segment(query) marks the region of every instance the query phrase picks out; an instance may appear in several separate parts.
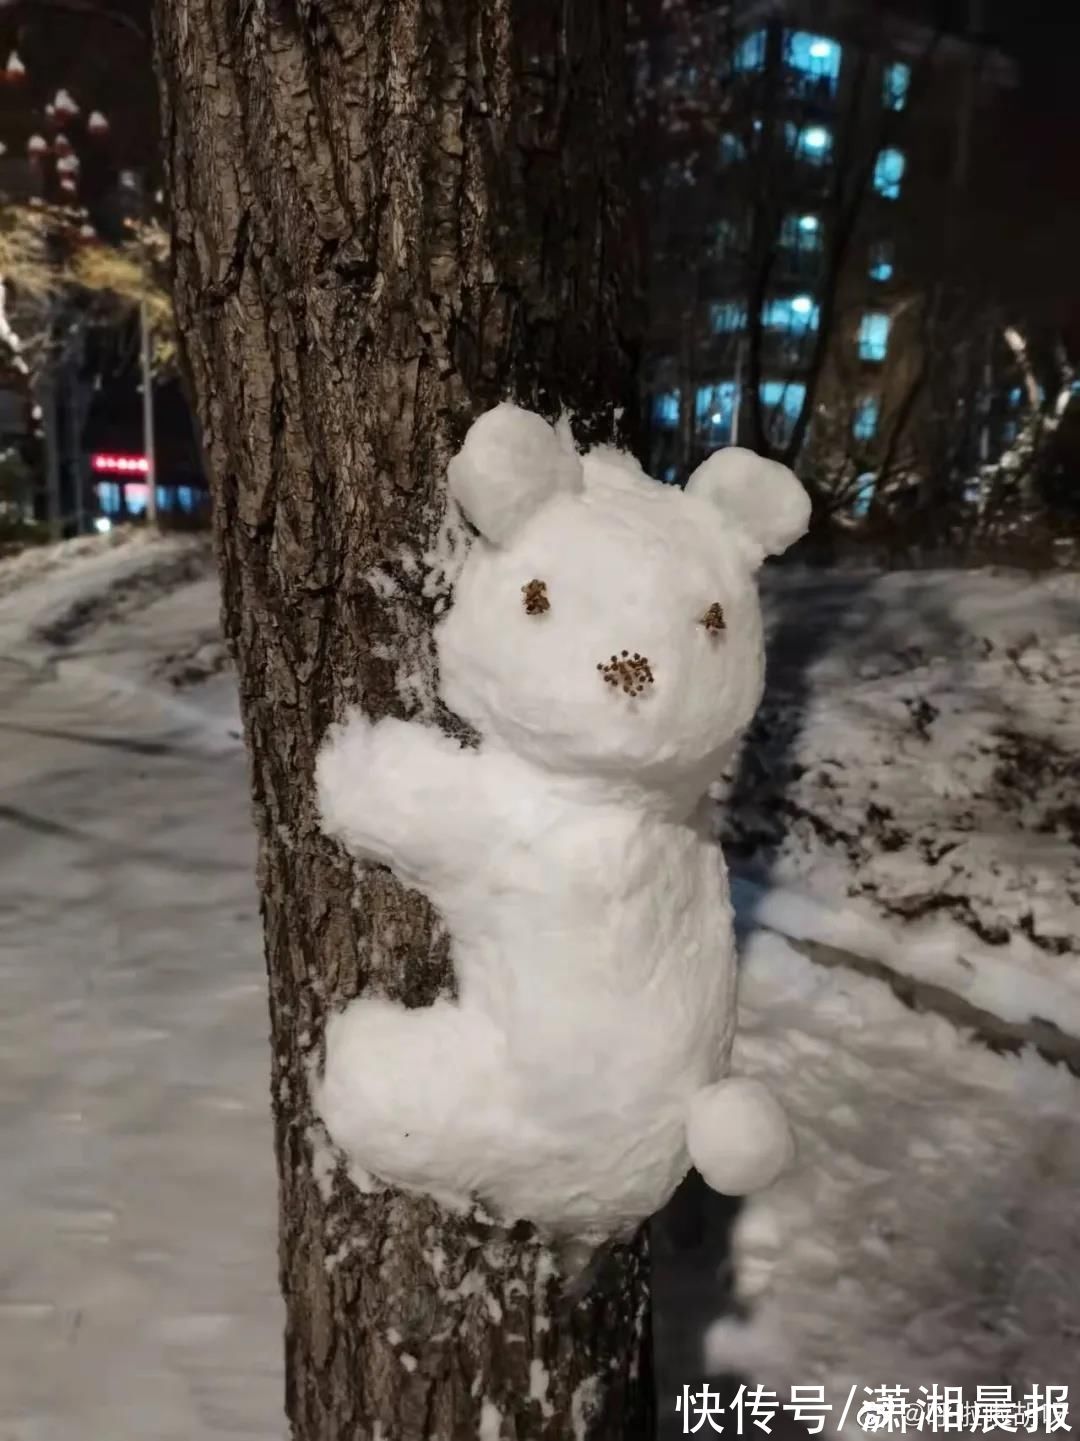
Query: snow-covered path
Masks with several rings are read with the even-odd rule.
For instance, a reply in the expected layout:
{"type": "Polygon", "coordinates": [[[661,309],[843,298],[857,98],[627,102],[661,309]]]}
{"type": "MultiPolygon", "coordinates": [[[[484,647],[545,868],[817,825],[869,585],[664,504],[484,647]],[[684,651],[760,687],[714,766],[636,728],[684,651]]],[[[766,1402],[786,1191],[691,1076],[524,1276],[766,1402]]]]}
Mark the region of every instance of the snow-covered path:
{"type": "Polygon", "coordinates": [[[122,619],[100,623],[60,651],[26,633],[65,615],[79,594],[99,595],[105,580],[176,567],[176,543],[151,556],[140,546],[42,578],[0,600],[0,977],[3,1001],[0,1017],[0,1435],[7,1441],[163,1441],[282,1436],[280,1370],[282,1317],[274,1256],[275,1186],[267,1091],[266,1015],[243,760],[228,686],[202,711],[147,683],[148,673],[213,612],[212,581],[197,582],[147,606],[155,582],[114,600],[122,619]]]}
{"type": "MultiPolygon", "coordinates": [[[[219,671],[213,582],[179,541],[100,549],[0,586],[0,1441],[207,1441],[281,1438],[281,1329],[274,1249],[275,1190],[267,1092],[267,1026],[246,786],[231,680],[219,671]],[[177,691],[166,677],[208,678],[177,691]]],[[[982,1005],[1021,1016],[1054,995],[1072,1001],[1078,990],[1060,955],[1025,973],[1022,952],[1000,948],[1003,977],[959,944],[926,959],[843,910],[832,858],[818,890],[812,856],[781,878],[805,878],[818,910],[781,891],[750,895],[758,926],[745,952],[739,1061],[782,1094],[799,1130],[801,1165],[771,1192],[735,1210],[709,1202],[704,1245],[675,1251],[659,1227],[658,1338],[663,1435],[683,1434],[673,1403],[682,1386],[725,1375],[775,1388],[818,1383],[840,1404],[850,1385],[1080,1384],[1080,1234],[1073,1201],[1080,1178],[1080,1080],[1032,1055],[997,1056],[941,1018],[907,1010],[880,981],[814,964],[763,925],[886,952],[889,962],[954,986],[982,1005]]],[[[881,647],[863,628],[857,640],[866,651],[881,647]]]]}

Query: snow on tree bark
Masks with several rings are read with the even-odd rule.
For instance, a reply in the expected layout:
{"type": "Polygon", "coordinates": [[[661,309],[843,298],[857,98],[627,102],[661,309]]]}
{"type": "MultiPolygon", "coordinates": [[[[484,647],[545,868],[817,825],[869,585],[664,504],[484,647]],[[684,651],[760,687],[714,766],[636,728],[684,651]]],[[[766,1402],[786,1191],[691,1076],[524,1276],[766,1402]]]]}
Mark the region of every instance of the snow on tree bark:
{"type": "Polygon", "coordinates": [[[312,1114],[308,1083],[327,1012],[368,989],[422,1006],[449,986],[447,936],[431,909],[382,870],[356,867],[320,833],[312,786],[315,755],[328,725],[360,697],[370,715],[427,713],[455,726],[437,704],[430,637],[463,536],[446,520],[445,469],[472,416],[507,395],[553,417],[564,404],[579,415],[581,439],[609,439],[632,409],[632,359],[622,331],[629,291],[623,191],[623,21],[621,1],[471,0],[444,6],[432,0],[248,0],[159,0],[155,30],[173,214],[176,307],[211,471],[226,631],[237,660],[256,818],[272,1024],[272,1079],[280,1185],[280,1274],[287,1305],[287,1409],[296,1438],[647,1437],[653,1433],[645,1240],[614,1251],[584,1297],[562,1294],[552,1253],[523,1225],[506,1234],[477,1211],[466,1218],[347,1176],[312,1114]]]}

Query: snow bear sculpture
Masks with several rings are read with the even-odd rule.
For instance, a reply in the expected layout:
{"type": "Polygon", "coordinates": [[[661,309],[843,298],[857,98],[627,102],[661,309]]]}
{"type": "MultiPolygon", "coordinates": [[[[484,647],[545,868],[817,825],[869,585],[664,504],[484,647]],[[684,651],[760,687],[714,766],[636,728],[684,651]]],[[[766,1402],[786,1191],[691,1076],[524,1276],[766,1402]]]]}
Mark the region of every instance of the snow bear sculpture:
{"type": "Polygon", "coordinates": [[[383,864],[431,899],[449,926],[459,998],[412,1010],[378,997],[357,999],[327,1023],[325,1071],[315,1100],[328,1131],[354,1162],[386,1181],[462,1205],[475,1195],[507,1221],[527,1218],[549,1234],[596,1243],[627,1233],[665,1203],[692,1162],[714,1189],[738,1195],[769,1183],[789,1161],[793,1147],[783,1111],[759,1082],[726,1078],[735,1018],[735,962],[731,905],[722,854],[709,836],[703,798],[760,701],[764,678],[762,623],[754,575],[767,553],[780,553],[807,529],[810,500],[790,470],[736,447],[713,454],[681,490],[655,482],[628,455],[601,447],[580,458],[564,430],[505,403],[478,418],[449,469],[449,490],[479,532],[436,633],[442,698],[481,733],[480,749],[468,749],[430,725],[353,715],[331,731],[317,762],[317,785],[324,827],[358,857],[383,864]]]}

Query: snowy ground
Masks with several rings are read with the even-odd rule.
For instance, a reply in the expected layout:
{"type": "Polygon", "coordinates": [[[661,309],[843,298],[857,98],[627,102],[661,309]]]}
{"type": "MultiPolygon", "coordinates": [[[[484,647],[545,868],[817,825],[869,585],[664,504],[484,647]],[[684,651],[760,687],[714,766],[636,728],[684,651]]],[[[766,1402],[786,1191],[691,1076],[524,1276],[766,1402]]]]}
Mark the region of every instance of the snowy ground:
{"type": "Polygon", "coordinates": [[[670,1254],[661,1273],[661,1311],[669,1317],[667,1378],[680,1387],[688,1349],[701,1335],[697,1380],[724,1376],[788,1392],[794,1384],[822,1383],[840,1413],[852,1385],[929,1386],[1012,1385],[1017,1396],[1035,1384],[1080,1384],[1080,1305],[1072,1281],[1080,1264],[1080,1233],[1072,1200],[1080,1175],[1080,1080],[1032,1053],[994,1054],[963,1026],[904,1006],[885,983],[844,967],[824,970],[786,940],[822,942],[876,963],[879,975],[919,983],[900,991],[992,1034],[1051,1040],[1054,1052],[1080,1061],[1080,712],[1080,576],[1035,581],[990,573],[817,576],[795,571],[777,576],[768,593],[771,676],[767,702],[719,797],[717,821],[733,869],[741,921],[750,934],[743,956],[741,1065],[770,1080],[795,1118],[802,1158],[795,1173],[733,1214],[705,1197],[703,1244],[670,1254]],[[727,1315],[716,1315],[717,1254],[731,1293],[727,1315]]]}
{"type": "Polygon", "coordinates": [[[772,924],[812,927],[819,938],[864,947],[904,946],[924,975],[933,955],[958,987],[961,966],[1004,1007],[1009,1004],[1005,972],[1019,989],[1016,1005],[1056,1002],[1055,1017],[1080,1034],[1080,576],[1063,574],[1037,582],[979,572],[954,576],[933,572],[835,580],[830,585],[796,571],[771,593],[770,617],[775,656],[769,692],[729,785],[720,789],[719,831],[732,866],[767,880],[772,924]],[[829,933],[794,901],[783,910],[779,892],[793,891],[829,902],[829,933]]]}
{"type": "MultiPolygon", "coordinates": [[[[839,1411],[852,1385],[1080,1384],[1080,1237],[1072,1200],[1080,1179],[1079,1080],[1031,1052],[998,1055],[946,1018],[906,1008],[882,980],[808,960],[820,940],[932,985],[1018,1027],[1050,1022],[1080,1038],[1076,787],[1079,583],[1068,576],[1037,584],[985,574],[818,578],[793,572],[770,587],[775,684],[749,760],[731,778],[739,819],[723,812],[747,935],[739,1061],[781,1092],[800,1133],[801,1165],[771,1192],[736,1209],[690,1191],[657,1228],[657,1323],[664,1436],[683,1434],[674,1406],[681,1386],[822,1384],[839,1411]]],[[[216,630],[214,585],[192,541],[81,543],[0,570],[0,1127],[0,1441],[195,1441],[283,1436],[265,1011],[244,770],[232,686],[216,630]]]]}
{"type": "Polygon", "coordinates": [[[243,764],[231,685],[203,687],[196,705],[153,676],[214,620],[214,583],[196,579],[152,602],[178,576],[207,571],[189,542],[93,548],[0,597],[0,1134],[0,1436],[5,1441],[158,1441],[280,1436],[281,1307],[276,1287],[274,1171],[267,1099],[266,1015],[243,764]],[[36,633],[53,627],[51,646],[36,633]]]}

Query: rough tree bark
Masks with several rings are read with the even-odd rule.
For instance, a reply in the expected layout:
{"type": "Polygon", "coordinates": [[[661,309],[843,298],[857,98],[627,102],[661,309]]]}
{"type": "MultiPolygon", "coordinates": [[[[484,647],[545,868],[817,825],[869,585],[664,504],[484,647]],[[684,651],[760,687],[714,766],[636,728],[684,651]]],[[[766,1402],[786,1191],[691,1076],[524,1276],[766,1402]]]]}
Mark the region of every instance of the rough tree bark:
{"type": "Polygon", "coordinates": [[[295,1437],[310,1441],[441,1438],[643,1438],[653,1434],[645,1241],[613,1252],[599,1282],[577,1301],[561,1293],[551,1252],[522,1224],[507,1235],[481,1213],[453,1218],[425,1200],[355,1186],[313,1115],[308,1091],[327,1012],[370,986],[420,1006],[450,986],[447,936],[425,902],[382,870],[355,866],[320,834],[312,791],[313,760],[327,726],[361,696],[369,714],[418,712],[454,726],[435,700],[430,635],[462,537],[445,516],[445,466],[473,415],[507,394],[550,415],[571,406],[592,438],[611,438],[632,398],[632,357],[623,338],[626,248],[622,193],[623,21],[621,0],[157,0],[155,32],[173,215],[176,302],[214,490],[224,621],[238,667],[257,828],[272,1030],[272,1084],[280,1183],[280,1274],[287,1305],[287,1409],[295,1437]]]}

